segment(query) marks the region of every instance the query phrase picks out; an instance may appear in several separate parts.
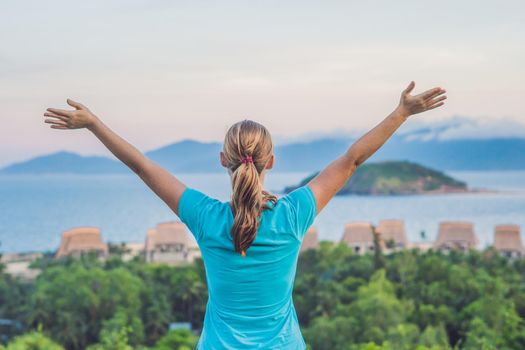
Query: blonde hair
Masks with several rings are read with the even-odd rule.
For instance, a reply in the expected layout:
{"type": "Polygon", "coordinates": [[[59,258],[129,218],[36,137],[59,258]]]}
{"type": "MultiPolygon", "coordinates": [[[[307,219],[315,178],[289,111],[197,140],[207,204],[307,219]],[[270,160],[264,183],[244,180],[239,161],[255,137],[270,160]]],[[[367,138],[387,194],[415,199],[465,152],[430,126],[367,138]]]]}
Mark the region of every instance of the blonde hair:
{"type": "Polygon", "coordinates": [[[232,125],[226,133],[223,150],[227,168],[231,170],[231,182],[233,191],[232,202],[234,221],[231,232],[234,243],[235,251],[244,256],[255,239],[262,211],[269,208],[266,202],[270,201],[274,204],[278,201],[276,196],[263,190],[260,175],[273,155],[273,143],[270,134],[266,128],[260,124],[250,120],[243,120],[232,125]],[[245,160],[251,157],[250,161],[245,160]]]}

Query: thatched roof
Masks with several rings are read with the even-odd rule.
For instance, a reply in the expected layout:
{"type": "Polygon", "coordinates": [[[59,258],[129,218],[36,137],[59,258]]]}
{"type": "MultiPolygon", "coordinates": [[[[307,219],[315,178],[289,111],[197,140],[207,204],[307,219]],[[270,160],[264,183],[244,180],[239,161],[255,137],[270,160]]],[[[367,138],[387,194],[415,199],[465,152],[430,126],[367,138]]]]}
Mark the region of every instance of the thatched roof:
{"type": "Polygon", "coordinates": [[[409,245],[406,236],[404,220],[388,219],[390,220],[381,220],[377,228],[377,232],[379,232],[383,241],[387,242],[391,240],[397,245],[399,244],[405,246],[409,245]]]}
{"type": "Polygon", "coordinates": [[[97,251],[107,256],[108,251],[108,246],[102,241],[100,229],[96,227],[77,227],[64,232],[63,232],[60,246],[56,254],[57,258],[70,255],[74,253],[80,253],[92,251],[97,251]]]}
{"type": "Polygon", "coordinates": [[[372,227],[371,223],[367,222],[355,222],[353,223],[346,223],[344,231],[342,241],[348,244],[365,243],[373,243],[373,234],[372,227]]]}
{"type": "Polygon", "coordinates": [[[191,236],[185,225],[181,222],[170,221],[170,222],[159,223],[155,229],[149,229],[147,232],[145,248],[146,251],[150,251],[155,249],[155,247],[165,245],[180,245],[186,248],[196,248],[197,246],[195,240],[191,236]]]}
{"type": "Polygon", "coordinates": [[[310,249],[316,249],[319,247],[318,232],[316,228],[314,227],[310,227],[306,233],[301,246],[300,250],[301,252],[310,249]]]}
{"type": "Polygon", "coordinates": [[[494,246],[497,250],[502,251],[513,251],[524,252],[522,241],[520,234],[520,227],[517,225],[508,224],[506,225],[496,225],[494,235],[494,246]]]}
{"type": "Polygon", "coordinates": [[[440,222],[438,236],[434,244],[434,246],[439,248],[443,246],[452,247],[456,247],[475,248],[478,243],[477,238],[474,232],[473,225],[471,222],[454,221],[448,222],[440,222]]]}

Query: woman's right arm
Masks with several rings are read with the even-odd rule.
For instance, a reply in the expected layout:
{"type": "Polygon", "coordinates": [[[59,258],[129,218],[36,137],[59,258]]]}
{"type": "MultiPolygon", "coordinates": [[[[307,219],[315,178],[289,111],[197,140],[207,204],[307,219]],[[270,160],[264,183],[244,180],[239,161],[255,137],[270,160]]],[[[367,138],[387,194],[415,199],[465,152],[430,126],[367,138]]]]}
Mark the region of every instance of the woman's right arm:
{"type": "Polygon", "coordinates": [[[63,130],[85,128],[89,130],[121,161],[126,165],[143,180],[146,185],[154,192],[178,215],[178,208],[179,200],[186,187],[182,182],[166,170],[148,158],[132,145],[114,132],[97,117],[85,106],[68,98],[67,103],[76,110],[68,110],[53,108],[48,108],[44,115],[49,118],[44,121],[51,124],[51,128],[63,130]]]}
{"type": "Polygon", "coordinates": [[[360,138],[341,156],[332,162],[307,184],[311,189],[314,195],[316,202],[316,212],[319,213],[343,186],[362,163],[377,151],[406,120],[411,115],[433,109],[443,105],[446,98],[444,95],[445,90],[438,87],[424,92],[418,95],[412,96],[410,94],[416,84],[412,81],[406,89],[402,92],[399,104],[395,110],[381,122],[360,138]]]}

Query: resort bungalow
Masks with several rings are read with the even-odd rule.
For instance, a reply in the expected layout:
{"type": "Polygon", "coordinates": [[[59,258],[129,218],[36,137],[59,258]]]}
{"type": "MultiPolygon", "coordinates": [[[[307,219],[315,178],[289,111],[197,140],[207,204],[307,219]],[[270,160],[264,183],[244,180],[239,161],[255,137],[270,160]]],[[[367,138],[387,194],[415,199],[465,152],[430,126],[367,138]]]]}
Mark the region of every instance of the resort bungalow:
{"type": "Polygon", "coordinates": [[[444,252],[447,252],[451,250],[456,250],[467,251],[471,249],[475,249],[478,243],[478,241],[474,231],[472,223],[468,222],[454,221],[456,222],[441,222],[439,226],[439,230],[437,239],[434,243],[434,249],[440,250],[444,252]]]}
{"type": "Polygon", "coordinates": [[[55,257],[60,258],[68,256],[80,257],[82,254],[94,252],[99,258],[106,258],[108,254],[108,246],[102,241],[100,229],[96,227],[77,227],[64,232],[63,232],[59,249],[56,253],[55,257]]]}
{"type": "Polygon", "coordinates": [[[381,236],[382,241],[385,242],[387,249],[395,251],[404,249],[408,247],[408,241],[406,237],[405,225],[403,220],[388,219],[390,220],[381,220],[377,228],[377,231],[381,236]]]}
{"type": "Polygon", "coordinates": [[[494,248],[499,251],[503,255],[512,258],[520,257],[524,256],[525,253],[520,234],[520,227],[517,225],[513,225],[510,224],[506,225],[496,225],[494,235],[494,248]]]}
{"type": "MultiPolygon", "coordinates": [[[[341,242],[345,243],[354,250],[354,252],[359,254],[363,254],[374,251],[374,241],[373,228],[371,223],[367,222],[355,222],[353,223],[349,223],[345,225],[344,233],[341,242]]],[[[382,241],[382,246],[384,249],[384,244],[382,241]]]]}
{"type": "Polygon", "coordinates": [[[32,281],[39,275],[40,271],[39,269],[30,267],[33,262],[43,257],[43,253],[37,252],[31,252],[29,253],[14,253],[0,254],[0,264],[5,266],[4,272],[11,275],[16,278],[19,278],[26,281],[32,281]]]}
{"type": "Polygon", "coordinates": [[[155,229],[148,230],[145,245],[145,260],[149,263],[163,263],[172,265],[189,262],[193,262],[195,258],[200,257],[200,251],[197,244],[182,222],[165,222],[157,225],[155,229]]]}
{"type": "Polygon", "coordinates": [[[300,250],[300,252],[307,251],[305,250],[312,249],[316,249],[319,247],[318,232],[316,228],[314,227],[310,227],[305,234],[300,250]]]}

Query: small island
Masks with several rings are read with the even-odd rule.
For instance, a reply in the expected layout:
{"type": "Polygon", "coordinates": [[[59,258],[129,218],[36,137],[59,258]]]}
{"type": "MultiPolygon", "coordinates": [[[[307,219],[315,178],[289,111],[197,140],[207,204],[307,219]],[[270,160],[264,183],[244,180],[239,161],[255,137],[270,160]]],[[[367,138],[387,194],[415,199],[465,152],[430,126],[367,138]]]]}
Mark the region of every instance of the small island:
{"type": "MultiPolygon", "coordinates": [[[[436,193],[447,193],[470,192],[466,183],[453,178],[442,172],[422,166],[422,165],[406,161],[382,161],[384,162],[366,163],[360,166],[349,180],[337,194],[338,195],[356,194],[359,195],[406,195],[436,193]]],[[[317,172],[300,181],[298,185],[286,187],[283,192],[287,193],[301,186],[306,184],[319,173],[317,172]]]]}

